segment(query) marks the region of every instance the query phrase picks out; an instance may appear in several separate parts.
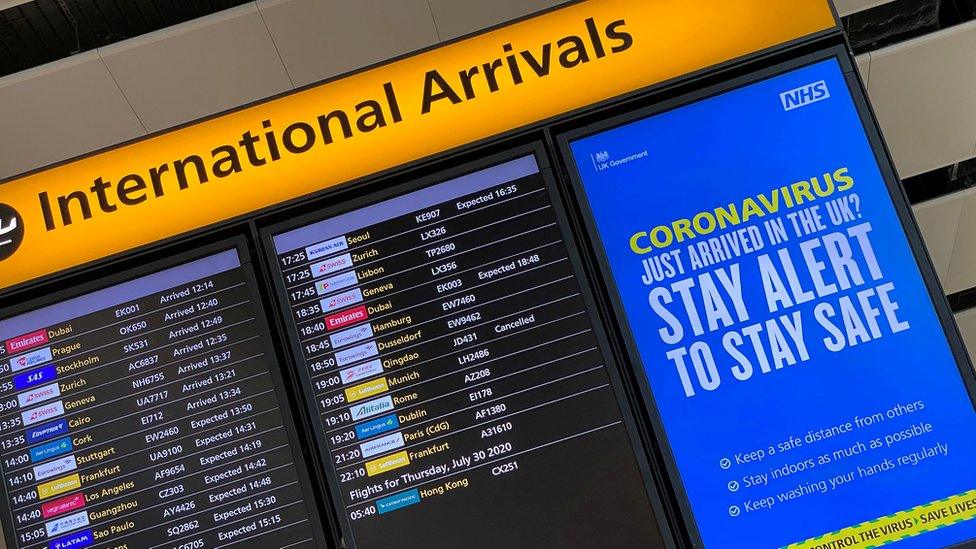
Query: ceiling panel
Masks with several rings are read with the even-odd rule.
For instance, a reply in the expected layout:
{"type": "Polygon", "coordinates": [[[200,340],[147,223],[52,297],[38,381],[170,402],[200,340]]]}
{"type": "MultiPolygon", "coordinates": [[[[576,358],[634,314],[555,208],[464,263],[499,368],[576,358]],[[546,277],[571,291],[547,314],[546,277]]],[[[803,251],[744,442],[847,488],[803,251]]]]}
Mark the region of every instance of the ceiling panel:
{"type": "Polygon", "coordinates": [[[93,51],[0,79],[0,117],[4,130],[0,135],[0,177],[6,177],[66,159],[143,135],[145,131],[116,85],[101,59],[93,51]]]}
{"type": "Polygon", "coordinates": [[[100,49],[103,59],[137,114],[150,131],[157,131],[289,90],[292,86],[262,18],[254,4],[248,4],[100,49]]]}
{"type": "Polygon", "coordinates": [[[104,46],[223,10],[233,6],[249,3],[248,0],[34,0],[0,0],[0,76],[13,73],[104,46]]]}
{"type": "Polygon", "coordinates": [[[567,0],[476,0],[472,1],[446,0],[430,0],[429,3],[441,40],[447,40],[470,33],[564,3],[567,0]]]}
{"type": "Polygon", "coordinates": [[[964,201],[965,193],[958,193],[941,198],[921,203],[913,207],[915,217],[938,274],[944,285],[948,282],[949,268],[961,216],[964,201]]]}
{"type": "Polygon", "coordinates": [[[948,278],[945,289],[949,294],[976,287],[976,188],[959,193],[962,206],[957,234],[954,243],[948,278]]]}
{"type": "Polygon", "coordinates": [[[257,4],[295,86],[300,86],[350,71],[437,43],[438,38],[427,0],[359,0],[353,3],[346,0],[258,0],[257,4]]]}
{"type": "Polygon", "coordinates": [[[976,22],[972,22],[901,44],[873,52],[871,56],[869,87],[870,98],[901,176],[909,177],[976,156],[976,84],[976,22]]]}

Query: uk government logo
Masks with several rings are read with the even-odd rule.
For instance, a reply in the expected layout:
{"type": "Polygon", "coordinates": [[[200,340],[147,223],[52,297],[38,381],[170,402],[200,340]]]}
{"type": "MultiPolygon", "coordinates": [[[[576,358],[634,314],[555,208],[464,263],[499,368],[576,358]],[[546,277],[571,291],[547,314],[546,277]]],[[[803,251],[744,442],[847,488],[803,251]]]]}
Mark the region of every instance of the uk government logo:
{"type": "Polygon", "coordinates": [[[614,158],[608,151],[604,150],[590,155],[594,170],[599,172],[618,167],[627,163],[646,158],[649,156],[649,152],[646,150],[633,154],[627,156],[614,158]]]}
{"type": "Polygon", "coordinates": [[[0,261],[6,259],[15,253],[22,243],[24,236],[24,225],[23,220],[19,213],[12,207],[4,203],[0,203],[0,261]]]}

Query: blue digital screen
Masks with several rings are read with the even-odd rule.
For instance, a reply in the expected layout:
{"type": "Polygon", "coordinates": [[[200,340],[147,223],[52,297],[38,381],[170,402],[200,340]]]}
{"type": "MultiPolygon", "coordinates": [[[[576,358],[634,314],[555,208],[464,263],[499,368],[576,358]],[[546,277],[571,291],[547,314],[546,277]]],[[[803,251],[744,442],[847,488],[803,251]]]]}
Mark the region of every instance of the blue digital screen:
{"type": "Polygon", "coordinates": [[[572,142],[571,147],[588,211],[622,308],[619,313],[634,343],[697,527],[706,547],[869,547],[891,543],[899,547],[938,547],[976,537],[976,453],[976,415],[838,62],[833,58],[572,142]]]}

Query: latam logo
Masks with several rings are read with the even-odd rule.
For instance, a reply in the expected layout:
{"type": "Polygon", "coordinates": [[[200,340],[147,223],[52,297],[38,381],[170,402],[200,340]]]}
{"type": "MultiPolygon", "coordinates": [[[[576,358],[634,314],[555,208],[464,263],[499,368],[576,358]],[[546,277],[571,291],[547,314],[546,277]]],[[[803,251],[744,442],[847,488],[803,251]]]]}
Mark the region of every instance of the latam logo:
{"type": "Polygon", "coordinates": [[[73,451],[73,445],[70,437],[64,437],[57,440],[34,447],[29,450],[31,461],[35,463],[73,451]]]}
{"type": "Polygon", "coordinates": [[[343,251],[348,248],[347,241],[344,235],[305,248],[307,260],[313,260],[337,252],[343,251]]]}
{"type": "Polygon", "coordinates": [[[57,379],[57,371],[55,365],[50,365],[33,371],[18,375],[13,377],[14,386],[16,390],[21,390],[57,379]]]}
{"type": "Polygon", "coordinates": [[[20,407],[25,407],[38,404],[57,397],[61,395],[58,383],[52,383],[17,395],[20,407]]]}
{"type": "Polygon", "coordinates": [[[77,467],[75,456],[69,456],[33,467],[36,480],[41,480],[55,476],[75,470],[77,467]]]}
{"type": "Polygon", "coordinates": [[[34,332],[17,337],[6,341],[6,348],[9,353],[20,353],[49,342],[48,335],[46,330],[39,330],[34,332]]]}
{"type": "Polygon", "coordinates": [[[42,518],[46,519],[60,515],[67,512],[77,510],[85,507],[86,503],[85,493],[79,492],[41,505],[42,518]]]}
{"type": "Polygon", "coordinates": [[[45,362],[49,362],[53,359],[52,352],[50,347],[46,347],[24,355],[16,357],[10,360],[11,372],[18,372],[45,362]]]}
{"type": "Polygon", "coordinates": [[[46,523],[45,526],[48,536],[60,535],[89,525],[89,521],[87,512],[81,511],[46,523]]]}
{"type": "Polygon", "coordinates": [[[340,351],[335,353],[335,358],[338,366],[345,366],[366,358],[374,356],[378,354],[377,344],[374,342],[369,342],[364,344],[340,351]]]}
{"type": "Polygon", "coordinates": [[[31,425],[64,414],[65,410],[62,401],[58,401],[50,404],[22,412],[22,419],[25,426],[31,425]]]}
{"type": "Polygon", "coordinates": [[[363,301],[363,296],[361,290],[358,288],[334,295],[321,300],[320,305],[323,312],[331,312],[363,301]]]}
{"type": "Polygon", "coordinates": [[[48,546],[49,549],[80,549],[92,545],[94,541],[94,537],[92,531],[88,529],[64,537],[50,542],[48,546]]]}
{"type": "Polygon", "coordinates": [[[336,348],[360,341],[365,339],[372,338],[374,335],[371,325],[367,324],[363,324],[334,334],[330,336],[330,341],[333,347],[336,348]]]}
{"type": "Polygon", "coordinates": [[[315,287],[318,295],[322,295],[352,286],[358,282],[357,275],[353,270],[348,272],[333,276],[316,282],[315,287]]]}
{"type": "Polygon", "coordinates": [[[329,331],[368,319],[368,312],[365,306],[361,305],[353,309],[351,309],[325,317],[326,326],[329,331]]]}
{"type": "Polygon", "coordinates": [[[817,102],[825,100],[830,98],[830,94],[825,81],[820,81],[809,84],[784,92],[779,95],[782,105],[785,111],[789,111],[817,102]]]}
{"type": "Polygon", "coordinates": [[[54,422],[27,430],[25,435],[28,444],[39,442],[65,434],[68,430],[68,425],[66,420],[64,419],[54,422]]]}
{"type": "Polygon", "coordinates": [[[380,454],[389,450],[396,449],[404,446],[404,439],[402,433],[398,432],[392,434],[377,438],[361,444],[360,445],[361,455],[365,458],[380,454]]]}
{"type": "Polygon", "coordinates": [[[396,414],[390,414],[385,416],[366,422],[360,424],[356,426],[356,432],[357,438],[361,440],[392,430],[399,428],[400,425],[396,414]]]}
{"type": "Polygon", "coordinates": [[[349,408],[353,420],[364,419],[393,409],[394,405],[391,397],[388,396],[377,399],[353,406],[349,408]]]}
{"type": "Polygon", "coordinates": [[[340,271],[353,266],[353,262],[350,254],[347,253],[340,256],[327,259],[326,260],[312,265],[311,270],[313,277],[318,277],[340,271]]]}
{"type": "Polygon", "coordinates": [[[344,385],[350,383],[375,375],[382,373],[383,369],[381,360],[377,359],[372,361],[348,368],[340,371],[341,380],[344,385]]]}

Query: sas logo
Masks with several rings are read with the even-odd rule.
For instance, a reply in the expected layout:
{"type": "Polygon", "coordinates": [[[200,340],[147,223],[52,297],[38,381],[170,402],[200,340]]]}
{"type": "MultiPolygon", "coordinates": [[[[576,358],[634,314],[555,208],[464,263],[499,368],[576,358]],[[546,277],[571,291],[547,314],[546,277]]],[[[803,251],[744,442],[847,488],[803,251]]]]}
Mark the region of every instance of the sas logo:
{"type": "Polygon", "coordinates": [[[356,426],[356,434],[358,439],[363,439],[399,428],[400,425],[396,414],[391,414],[366,422],[360,424],[356,426]]]}
{"type": "Polygon", "coordinates": [[[33,468],[36,480],[42,480],[75,470],[77,467],[76,458],[72,455],[39,465],[33,468]]]}
{"type": "Polygon", "coordinates": [[[353,419],[364,419],[392,409],[394,408],[391,396],[387,396],[354,406],[349,409],[353,419]]]}
{"type": "Polygon", "coordinates": [[[90,528],[61,538],[50,542],[48,546],[51,549],[81,549],[89,546],[94,543],[94,538],[93,533],[90,528]]]}
{"type": "Polygon", "coordinates": [[[26,373],[14,376],[13,379],[15,390],[21,390],[52,381],[58,377],[55,365],[49,365],[42,368],[26,373]]]}
{"type": "Polygon", "coordinates": [[[782,105],[785,111],[789,111],[817,102],[830,98],[830,94],[825,81],[822,80],[817,82],[809,84],[784,92],[779,95],[782,105]]]}
{"type": "Polygon", "coordinates": [[[52,352],[50,347],[46,347],[15,358],[10,360],[11,372],[17,372],[45,362],[51,361],[53,357],[52,352]]]}
{"type": "Polygon", "coordinates": [[[313,277],[318,277],[352,267],[353,263],[351,255],[347,253],[340,256],[334,257],[312,265],[311,270],[313,277]]]}
{"type": "Polygon", "coordinates": [[[24,237],[24,225],[23,220],[19,213],[12,207],[6,204],[0,203],[0,262],[14,254],[20,246],[24,237]]]}
{"type": "Polygon", "coordinates": [[[88,512],[81,511],[47,523],[45,525],[48,537],[65,533],[89,525],[88,512]]]}
{"type": "Polygon", "coordinates": [[[62,419],[45,425],[30,429],[26,431],[26,437],[28,444],[31,444],[45,440],[67,433],[68,429],[68,425],[66,420],[62,419]]]}
{"type": "Polygon", "coordinates": [[[53,383],[33,389],[17,395],[20,407],[25,407],[40,403],[51,399],[60,396],[60,389],[58,383],[53,383]]]}
{"type": "Polygon", "coordinates": [[[22,419],[25,426],[31,425],[45,420],[54,417],[64,414],[64,407],[62,401],[57,402],[22,412],[22,419]]]}

